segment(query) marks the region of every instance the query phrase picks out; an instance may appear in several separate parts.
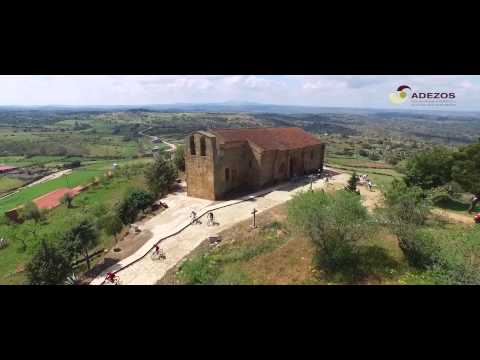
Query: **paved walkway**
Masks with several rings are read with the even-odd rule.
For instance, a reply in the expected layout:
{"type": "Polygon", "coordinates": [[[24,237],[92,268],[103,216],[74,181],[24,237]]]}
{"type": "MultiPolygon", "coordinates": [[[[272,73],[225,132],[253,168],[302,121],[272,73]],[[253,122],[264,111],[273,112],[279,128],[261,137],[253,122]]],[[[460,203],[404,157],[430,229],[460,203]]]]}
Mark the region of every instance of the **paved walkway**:
{"type": "MultiPolygon", "coordinates": [[[[251,211],[255,208],[259,213],[289,200],[296,192],[309,189],[311,185],[298,183],[297,184],[287,183],[274,188],[264,190],[236,200],[217,202],[187,197],[185,193],[179,193],[170,195],[163,201],[168,204],[169,208],[142,226],[153,233],[153,237],[134,254],[124,259],[105,271],[92,281],[92,285],[103,284],[107,272],[116,272],[122,284],[127,285],[153,285],[164,276],[166,272],[198,246],[209,236],[215,235],[239,222],[252,218],[251,211]],[[166,255],[167,259],[162,261],[150,259],[151,250],[158,241],[166,255]],[[211,210],[215,213],[215,220],[220,225],[214,226],[207,226],[206,214],[211,210]],[[196,212],[200,219],[201,224],[191,226],[189,217],[192,210],[196,212]]],[[[332,183],[346,184],[349,174],[340,174],[333,179],[332,183]]],[[[324,180],[316,180],[313,185],[313,189],[319,189],[325,186],[324,180]]]]}

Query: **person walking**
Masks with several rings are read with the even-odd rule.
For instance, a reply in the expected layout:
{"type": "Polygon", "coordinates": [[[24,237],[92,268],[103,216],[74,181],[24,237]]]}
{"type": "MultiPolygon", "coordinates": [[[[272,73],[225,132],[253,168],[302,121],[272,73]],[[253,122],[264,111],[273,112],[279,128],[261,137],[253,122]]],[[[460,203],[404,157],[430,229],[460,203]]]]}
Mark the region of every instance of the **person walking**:
{"type": "Polygon", "coordinates": [[[213,226],[214,224],[214,217],[213,212],[209,212],[207,216],[208,220],[207,221],[207,226],[213,226]]]}

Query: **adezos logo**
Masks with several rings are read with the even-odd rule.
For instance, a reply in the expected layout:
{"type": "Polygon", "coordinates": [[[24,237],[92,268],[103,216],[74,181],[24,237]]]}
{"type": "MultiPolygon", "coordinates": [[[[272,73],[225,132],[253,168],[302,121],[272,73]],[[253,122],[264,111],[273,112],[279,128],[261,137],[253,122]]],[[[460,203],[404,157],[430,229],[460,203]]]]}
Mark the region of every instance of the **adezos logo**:
{"type": "Polygon", "coordinates": [[[395,92],[390,93],[389,100],[394,104],[400,104],[404,103],[410,98],[410,106],[455,106],[456,94],[455,92],[421,91],[413,91],[410,86],[404,85],[400,85],[395,92]]]}
{"type": "Polygon", "coordinates": [[[411,87],[404,85],[402,85],[398,87],[397,91],[391,93],[389,97],[390,101],[395,104],[399,104],[403,103],[408,99],[409,95],[412,91],[411,87]]]}

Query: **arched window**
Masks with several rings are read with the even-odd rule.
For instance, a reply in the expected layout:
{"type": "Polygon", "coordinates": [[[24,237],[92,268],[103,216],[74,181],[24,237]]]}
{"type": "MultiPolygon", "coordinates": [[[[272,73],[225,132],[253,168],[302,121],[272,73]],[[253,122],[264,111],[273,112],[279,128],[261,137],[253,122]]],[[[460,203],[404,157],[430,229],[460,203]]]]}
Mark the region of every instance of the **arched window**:
{"type": "Polygon", "coordinates": [[[284,174],[285,172],[285,163],[282,162],[280,165],[279,170],[280,174],[284,174]]]}
{"type": "Polygon", "coordinates": [[[190,136],[190,151],[191,155],[196,155],[195,142],[194,136],[192,136],[194,135],[190,136]]]}
{"type": "Polygon", "coordinates": [[[199,155],[203,156],[206,156],[206,142],[204,137],[201,137],[200,142],[200,146],[201,154],[199,155]]]}
{"type": "Polygon", "coordinates": [[[225,168],[225,180],[228,182],[230,178],[230,170],[229,168],[225,168]]]}

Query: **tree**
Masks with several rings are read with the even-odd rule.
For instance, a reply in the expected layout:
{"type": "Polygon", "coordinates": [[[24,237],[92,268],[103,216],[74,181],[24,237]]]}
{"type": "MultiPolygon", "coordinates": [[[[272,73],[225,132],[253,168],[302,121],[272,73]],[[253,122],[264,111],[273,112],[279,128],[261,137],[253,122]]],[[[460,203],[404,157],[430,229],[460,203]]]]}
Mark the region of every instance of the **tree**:
{"type": "Polygon", "coordinates": [[[102,218],[101,222],[101,226],[105,231],[108,235],[114,236],[115,240],[115,244],[119,243],[118,242],[117,238],[117,234],[121,232],[123,228],[123,224],[121,220],[118,215],[119,214],[114,213],[110,213],[108,214],[102,218]]]}
{"type": "Polygon", "coordinates": [[[26,267],[26,271],[28,282],[33,285],[53,285],[62,284],[72,272],[72,267],[70,262],[66,256],[56,247],[42,240],[40,247],[26,267]]]}
{"type": "Polygon", "coordinates": [[[420,187],[414,186],[407,186],[404,181],[394,180],[384,195],[385,199],[383,208],[377,211],[380,221],[385,222],[389,225],[398,240],[399,246],[410,263],[415,266],[428,266],[431,252],[434,247],[431,240],[419,232],[419,227],[424,224],[430,212],[430,207],[426,194],[420,187]]]}
{"type": "Polygon", "coordinates": [[[29,220],[33,220],[37,224],[42,220],[44,219],[44,213],[42,213],[35,203],[31,202],[28,202],[24,207],[22,210],[22,214],[24,219],[29,220]]]}
{"type": "Polygon", "coordinates": [[[405,180],[408,185],[413,185],[418,186],[425,190],[441,186],[451,181],[452,177],[453,153],[448,149],[444,147],[436,147],[429,150],[416,153],[413,157],[408,160],[406,166],[406,176],[405,180]]]}
{"type": "Polygon", "coordinates": [[[73,196],[69,193],[67,193],[62,197],[61,202],[61,203],[66,205],[69,210],[72,206],[73,196]]]}
{"type": "Polygon", "coordinates": [[[472,211],[479,200],[480,196],[480,143],[475,143],[462,148],[457,152],[453,154],[452,178],[465,190],[475,195],[477,199],[472,201],[469,211],[472,211]]]}
{"type": "Polygon", "coordinates": [[[348,179],[348,184],[346,188],[349,192],[350,191],[354,193],[357,193],[357,189],[358,179],[356,172],[354,171],[351,176],[349,180],[348,179]]]}
{"type": "Polygon", "coordinates": [[[118,216],[125,225],[135,222],[137,216],[139,212],[145,210],[154,203],[155,199],[152,193],[139,189],[130,189],[127,193],[124,198],[118,206],[117,211],[118,216]]]}
{"type": "Polygon", "coordinates": [[[373,226],[366,208],[362,205],[359,197],[347,191],[339,191],[333,194],[329,194],[322,192],[307,192],[296,195],[288,205],[288,220],[296,229],[310,238],[316,248],[316,261],[328,272],[340,272],[347,271],[352,274],[358,273],[359,260],[357,242],[368,237],[371,233],[373,226]]]}
{"type": "Polygon", "coordinates": [[[175,167],[176,165],[177,170],[184,172],[185,170],[185,147],[184,145],[181,145],[177,146],[174,159],[175,167]]]}
{"type": "Polygon", "coordinates": [[[89,219],[85,219],[65,233],[62,239],[63,248],[71,261],[78,255],[83,256],[87,263],[88,270],[92,269],[91,268],[89,251],[99,243],[99,237],[98,232],[93,222],[89,219]]]}
{"type": "Polygon", "coordinates": [[[363,148],[359,150],[358,153],[359,155],[364,157],[368,157],[369,153],[368,150],[367,150],[363,148]]]}
{"type": "Polygon", "coordinates": [[[163,157],[157,157],[153,164],[148,167],[145,171],[145,174],[147,185],[150,191],[157,197],[166,193],[169,189],[175,182],[177,177],[177,171],[174,167],[171,162],[166,161],[163,157]]]}

